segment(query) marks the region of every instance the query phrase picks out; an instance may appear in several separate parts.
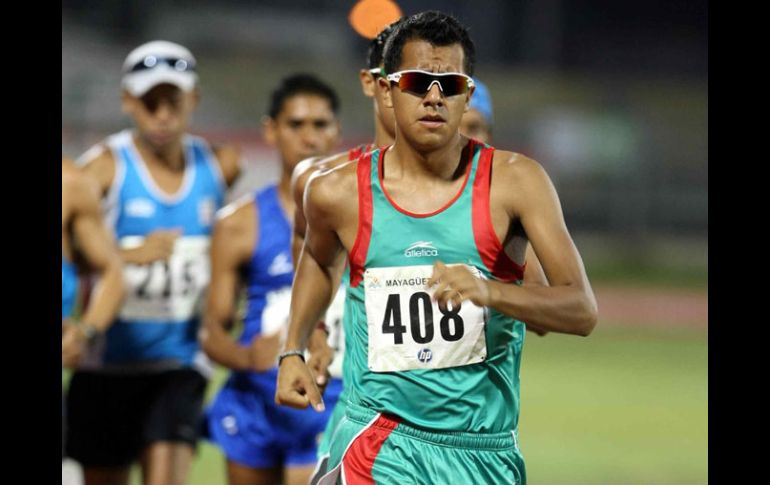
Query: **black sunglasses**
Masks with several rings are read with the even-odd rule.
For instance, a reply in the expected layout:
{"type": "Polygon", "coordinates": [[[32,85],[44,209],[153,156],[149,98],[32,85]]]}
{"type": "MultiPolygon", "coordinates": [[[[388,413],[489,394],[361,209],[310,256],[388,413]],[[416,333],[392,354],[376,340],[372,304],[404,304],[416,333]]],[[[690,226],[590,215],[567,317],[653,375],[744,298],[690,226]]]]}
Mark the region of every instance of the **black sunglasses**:
{"type": "Polygon", "coordinates": [[[186,72],[195,70],[195,65],[194,61],[180,58],[166,57],[161,57],[150,55],[149,54],[127,71],[131,73],[154,68],[162,64],[166,64],[178,72],[186,72]]]}

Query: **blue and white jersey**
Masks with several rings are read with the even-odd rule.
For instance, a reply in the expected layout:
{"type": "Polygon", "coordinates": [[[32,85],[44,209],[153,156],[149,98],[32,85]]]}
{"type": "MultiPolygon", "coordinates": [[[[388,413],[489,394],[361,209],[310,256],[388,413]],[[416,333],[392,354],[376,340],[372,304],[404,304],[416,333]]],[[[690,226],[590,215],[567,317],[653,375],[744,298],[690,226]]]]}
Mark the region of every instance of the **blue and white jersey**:
{"type": "MultiPolygon", "coordinates": [[[[254,200],[257,209],[258,233],[258,241],[248,265],[246,275],[247,279],[246,284],[247,303],[242,332],[238,339],[240,344],[247,346],[256,338],[278,334],[284,337],[287,329],[293,277],[293,268],[291,250],[291,242],[292,228],[279,201],[277,185],[270,185],[256,192],[254,200]]],[[[274,392],[277,366],[264,372],[232,372],[231,379],[245,379],[268,394],[274,392]]]]}
{"type": "Polygon", "coordinates": [[[280,203],[276,185],[270,185],[255,194],[255,203],[257,207],[258,227],[258,242],[248,266],[247,283],[247,305],[243,331],[239,339],[240,344],[247,345],[256,337],[262,335],[272,335],[285,330],[288,324],[289,309],[293,276],[293,268],[291,250],[291,242],[292,228],[280,203]]]}
{"type": "Polygon", "coordinates": [[[78,286],[78,278],[76,270],[72,262],[68,261],[62,254],[62,320],[69,317],[73,314],[78,286]]]}
{"type": "MultiPolygon", "coordinates": [[[[273,367],[262,372],[244,371],[233,371],[207,411],[207,424],[211,439],[219,445],[228,459],[256,468],[268,468],[276,466],[305,466],[315,462],[318,434],[322,432],[342,390],[342,381],[333,378],[325,390],[324,399],[327,407],[325,412],[319,413],[310,408],[299,410],[277,405],[274,400],[278,370],[277,359],[273,367]]],[[[278,335],[285,337],[288,325],[293,275],[291,248],[292,227],[280,204],[277,187],[273,184],[255,193],[258,223],[258,240],[247,268],[247,305],[243,331],[238,340],[241,345],[248,346],[253,340],[262,336],[278,335]]]]}
{"type": "Polygon", "coordinates": [[[107,144],[112,151],[116,165],[114,180],[106,199],[106,219],[113,229],[122,249],[141,245],[146,235],[157,230],[178,230],[180,234],[169,260],[143,265],[125,264],[124,273],[126,296],[118,318],[108,330],[101,360],[101,367],[119,369],[163,369],[194,366],[208,374],[208,362],[199,347],[197,335],[204,296],[210,279],[209,246],[215,212],[223,205],[226,187],[219,165],[207,142],[199,137],[186,135],[183,140],[186,164],[182,184],[175,194],[169,195],[157,186],[133,141],[131,129],[108,137],[107,144]]]}

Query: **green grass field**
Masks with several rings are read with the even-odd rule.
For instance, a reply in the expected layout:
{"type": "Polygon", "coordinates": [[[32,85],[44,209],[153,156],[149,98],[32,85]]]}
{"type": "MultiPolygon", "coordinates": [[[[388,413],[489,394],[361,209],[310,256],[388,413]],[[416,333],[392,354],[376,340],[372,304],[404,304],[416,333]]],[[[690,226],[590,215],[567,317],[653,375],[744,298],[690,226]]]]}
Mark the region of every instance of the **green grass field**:
{"type": "MultiPolygon", "coordinates": [[[[529,485],[671,484],[684,485],[708,483],[707,416],[707,333],[698,330],[633,328],[600,324],[589,338],[552,335],[542,338],[528,333],[521,374],[522,384],[522,408],[520,420],[520,444],[526,458],[529,485]]],[[[216,485],[225,483],[223,459],[217,449],[207,443],[202,445],[191,474],[191,485],[216,485]]],[[[222,382],[224,374],[220,371],[209,391],[211,395],[222,382]]],[[[140,484],[136,473],[132,484],[140,484]]]]}
{"type": "Polygon", "coordinates": [[[522,409],[520,419],[520,442],[526,460],[530,484],[678,484],[707,484],[708,437],[707,406],[707,335],[700,331],[600,327],[587,339],[558,335],[529,339],[525,345],[522,369],[522,409]]]}

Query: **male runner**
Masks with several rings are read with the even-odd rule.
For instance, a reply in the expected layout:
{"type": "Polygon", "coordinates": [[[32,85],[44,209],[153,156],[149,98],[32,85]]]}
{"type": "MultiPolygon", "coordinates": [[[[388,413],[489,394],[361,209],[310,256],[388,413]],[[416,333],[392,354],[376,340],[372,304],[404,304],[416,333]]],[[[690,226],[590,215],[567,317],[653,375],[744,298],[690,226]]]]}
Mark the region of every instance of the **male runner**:
{"type": "Polygon", "coordinates": [[[524,483],[523,462],[515,440],[518,417],[518,370],[526,321],[550,331],[588,335],[596,324],[596,303],[581,260],[564,223],[555,190],[539,163],[518,154],[495,150],[459,135],[458,126],[472,91],[474,48],[465,28],[452,17],[438,12],[425,12],[406,19],[391,36],[385,48],[386,77],[379,84],[396,116],[396,143],[388,150],[375,150],[355,162],[312,178],[306,190],[307,235],[292,295],[291,323],[280,366],[277,400],[290,406],[324,408],[314,380],[300,356],[308,335],[326,306],[334,272],[349,253],[350,279],[345,312],[349,332],[346,357],[353,367],[346,416],[332,437],[329,480],[343,473],[345,483],[524,483]],[[526,241],[531,242],[551,286],[521,286],[526,241]]]}
{"type": "MultiPolygon", "coordinates": [[[[289,187],[292,171],[299,161],[312,156],[329,153],[337,143],[339,132],[337,94],[327,85],[312,75],[299,74],[285,78],[272,94],[269,113],[264,122],[265,139],[278,150],[282,165],[280,181],[223,208],[215,225],[211,254],[212,278],[202,333],[203,347],[212,359],[233,371],[207,412],[209,435],[222,448],[227,460],[227,474],[230,485],[263,484],[306,484],[316,462],[317,437],[323,430],[331,411],[321,414],[278,407],[274,401],[277,370],[276,359],[285,337],[293,272],[291,249],[291,221],[295,208],[289,187]],[[246,285],[247,306],[243,332],[236,341],[229,335],[228,327],[234,317],[240,282],[246,285]]],[[[339,379],[332,379],[326,390],[326,398],[333,404],[341,390],[339,379]]],[[[327,350],[326,333],[320,330],[315,333],[320,346],[327,350]]]]}
{"type": "Polygon", "coordinates": [[[131,463],[140,460],[145,484],[185,484],[194,451],[209,365],[197,341],[202,299],[209,280],[208,247],[215,212],[223,203],[227,187],[232,185],[240,172],[237,150],[228,146],[212,147],[201,138],[185,133],[200,96],[197,85],[196,60],[187,48],[164,40],[145,43],[130,52],[123,63],[122,106],[136,126],[111,136],[81,156],[82,168],[98,180],[106,209],[106,216],[120,243],[127,295],[119,316],[107,332],[97,355],[90,356],[87,368],[73,374],[68,396],[69,454],[84,465],[86,484],[126,483],[131,463]]]}
{"type": "MultiPolygon", "coordinates": [[[[399,23],[395,21],[370,42],[368,58],[368,68],[359,72],[364,94],[374,98],[375,128],[375,140],[373,145],[357,147],[325,159],[316,157],[300,162],[295,169],[292,180],[292,189],[296,204],[294,234],[292,243],[294,262],[298,261],[301,248],[304,241],[306,222],[302,206],[304,191],[307,182],[312,174],[329,170],[358,157],[376,147],[390,146],[394,141],[395,129],[392,108],[384,104],[382,92],[375,87],[377,80],[384,72],[383,51],[385,41],[399,23]]],[[[334,352],[334,359],[329,367],[329,376],[343,378],[343,391],[339,399],[319,445],[319,461],[310,483],[314,483],[325,473],[329,454],[329,446],[333,432],[345,412],[346,395],[344,374],[350,366],[344,366],[345,332],[342,327],[345,293],[349,273],[345,270],[342,277],[342,288],[338,290],[326,313],[324,322],[329,332],[329,340],[334,352]]],[[[476,119],[480,112],[486,116],[491,114],[491,98],[484,87],[481,92],[475,91],[470,103],[469,109],[463,116],[460,129],[466,128],[474,131],[466,136],[475,137],[485,142],[490,139],[491,123],[478,124],[476,119]]],[[[527,271],[525,275],[525,282],[531,284],[548,284],[536,257],[528,246],[527,253],[527,271]]],[[[529,324],[526,328],[542,336],[548,333],[529,324]]],[[[316,383],[322,384],[324,377],[322,372],[316,383]]],[[[326,362],[315,364],[322,369],[326,362]]]]}

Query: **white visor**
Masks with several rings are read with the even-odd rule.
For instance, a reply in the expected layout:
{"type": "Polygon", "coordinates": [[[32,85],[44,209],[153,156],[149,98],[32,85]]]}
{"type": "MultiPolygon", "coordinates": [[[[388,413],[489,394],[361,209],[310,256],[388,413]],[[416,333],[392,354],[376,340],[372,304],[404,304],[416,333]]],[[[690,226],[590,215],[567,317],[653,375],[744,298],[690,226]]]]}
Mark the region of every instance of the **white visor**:
{"type": "Polygon", "coordinates": [[[129,54],[123,64],[123,70],[122,87],[133,96],[140,97],[157,85],[166,83],[174,85],[187,92],[192,91],[198,81],[198,77],[194,70],[196,62],[189,50],[180,45],[165,41],[153,41],[138,47],[129,54]]]}

